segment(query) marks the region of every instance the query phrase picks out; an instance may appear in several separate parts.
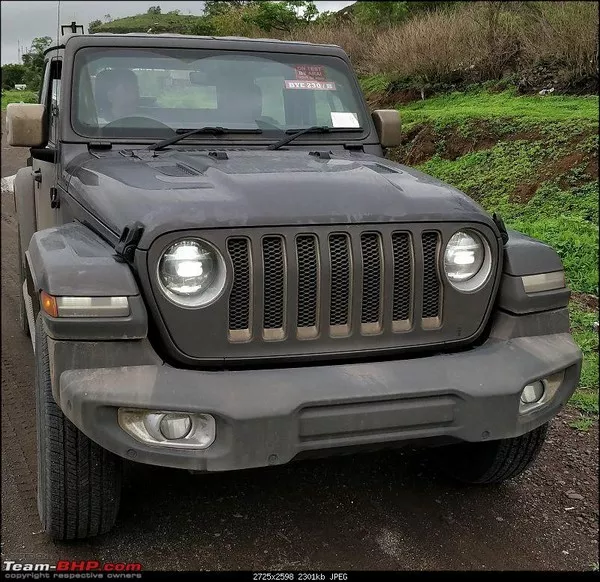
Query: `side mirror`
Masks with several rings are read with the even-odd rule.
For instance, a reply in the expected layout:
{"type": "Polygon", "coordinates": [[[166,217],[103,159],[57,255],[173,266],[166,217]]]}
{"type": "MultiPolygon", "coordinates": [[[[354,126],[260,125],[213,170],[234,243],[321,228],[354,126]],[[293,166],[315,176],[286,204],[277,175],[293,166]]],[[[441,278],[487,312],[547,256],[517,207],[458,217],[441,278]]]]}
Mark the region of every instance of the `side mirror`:
{"type": "Polygon", "coordinates": [[[387,148],[401,145],[401,121],[399,111],[392,109],[386,110],[377,110],[373,111],[372,115],[379,138],[382,147],[387,148]]]}
{"type": "Polygon", "coordinates": [[[37,147],[45,144],[47,140],[45,129],[45,106],[41,104],[34,104],[12,103],[7,106],[6,115],[7,139],[8,145],[20,147],[37,147]]]}

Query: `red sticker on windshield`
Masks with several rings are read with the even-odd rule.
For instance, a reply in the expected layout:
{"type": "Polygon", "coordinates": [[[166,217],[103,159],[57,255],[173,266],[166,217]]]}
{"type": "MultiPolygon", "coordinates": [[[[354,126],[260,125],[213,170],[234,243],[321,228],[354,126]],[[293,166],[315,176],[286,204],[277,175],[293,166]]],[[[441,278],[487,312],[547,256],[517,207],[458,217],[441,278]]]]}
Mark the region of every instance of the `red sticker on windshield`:
{"type": "Polygon", "coordinates": [[[327,80],[325,71],[325,67],[321,65],[297,65],[293,68],[295,68],[296,79],[303,81],[325,81],[327,80]]]}
{"type": "Polygon", "coordinates": [[[301,81],[285,80],[285,89],[296,89],[319,90],[336,90],[335,82],[305,81],[301,81]]]}

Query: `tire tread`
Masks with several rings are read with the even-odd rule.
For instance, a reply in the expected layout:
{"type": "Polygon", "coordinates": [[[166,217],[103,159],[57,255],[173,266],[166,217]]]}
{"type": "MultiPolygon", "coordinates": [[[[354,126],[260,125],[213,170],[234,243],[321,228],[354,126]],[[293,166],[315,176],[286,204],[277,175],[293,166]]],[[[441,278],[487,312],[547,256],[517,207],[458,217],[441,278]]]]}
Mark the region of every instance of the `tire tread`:
{"type": "Polygon", "coordinates": [[[40,515],[44,529],[53,538],[61,540],[80,539],[106,533],[115,523],[120,500],[121,478],[121,460],[92,441],[77,428],[62,412],[54,400],[51,388],[48,347],[42,320],[38,315],[36,326],[37,403],[40,408],[40,443],[38,455],[42,455],[37,486],[42,489],[40,493],[40,515]]]}

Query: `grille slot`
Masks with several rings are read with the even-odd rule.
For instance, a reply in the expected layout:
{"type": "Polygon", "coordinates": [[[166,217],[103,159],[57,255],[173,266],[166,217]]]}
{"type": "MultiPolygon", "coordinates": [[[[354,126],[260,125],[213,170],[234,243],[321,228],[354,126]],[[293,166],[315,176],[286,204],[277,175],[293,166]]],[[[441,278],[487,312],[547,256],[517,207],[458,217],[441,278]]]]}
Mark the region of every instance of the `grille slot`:
{"type": "Polygon", "coordinates": [[[234,238],[227,241],[228,252],[233,266],[233,284],[229,299],[228,313],[229,319],[229,337],[231,341],[248,341],[251,337],[251,301],[252,297],[251,266],[248,240],[244,238],[234,238]]]}
{"type": "Polygon", "coordinates": [[[383,289],[382,249],[379,233],[363,233],[361,237],[362,275],[362,297],[361,320],[361,330],[364,335],[380,333],[381,328],[383,289]]]}
{"type": "Polygon", "coordinates": [[[298,267],[297,328],[297,336],[301,339],[316,337],[318,333],[318,300],[320,288],[319,281],[319,273],[320,269],[317,250],[317,238],[313,235],[299,235],[296,240],[296,248],[298,267]]]}
{"type": "Polygon", "coordinates": [[[330,294],[330,335],[334,337],[350,335],[350,328],[351,283],[352,279],[350,252],[350,240],[347,234],[332,234],[329,238],[329,245],[331,269],[330,294]]]}
{"type": "Polygon", "coordinates": [[[411,311],[413,279],[413,273],[414,267],[409,233],[394,232],[392,236],[393,262],[394,266],[393,287],[392,325],[394,331],[406,331],[410,329],[411,325],[411,311]]]}
{"type": "Polygon", "coordinates": [[[441,322],[440,315],[441,293],[441,288],[437,265],[438,259],[439,236],[437,232],[430,231],[422,233],[423,257],[423,290],[422,313],[422,327],[425,329],[431,329],[438,328],[441,322]]]}
{"type": "Polygon", "coordinates": [[[262,239],[262,247],[264,274],[263,293],[264,302],[263,317],[263,337],[267,340],[282,340],[285,336],[284,322],[285,318],[285,294],[286,290],[285,277],[285,266],[284,247],[282,238],[278,236],[269,236],[262,239]]]}

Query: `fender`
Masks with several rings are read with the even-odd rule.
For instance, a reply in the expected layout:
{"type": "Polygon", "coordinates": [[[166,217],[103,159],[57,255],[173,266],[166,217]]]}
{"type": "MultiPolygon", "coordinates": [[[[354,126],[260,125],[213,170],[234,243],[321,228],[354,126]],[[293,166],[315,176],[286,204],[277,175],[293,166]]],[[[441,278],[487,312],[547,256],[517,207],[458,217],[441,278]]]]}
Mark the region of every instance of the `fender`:
{"type": "Polygon", "coordinates": [[[563,271],[563,266],[559,255],[553,248],[535,239],[514,230],[508,230],[508,240],[504,247],[504,263],[499,295],[498,307],[513,314],[525,314],[559,309],[567,306],[571,292],[568,287],[530,294],[526,293],[522,280],[522,276],[563,271]]]}
{"type": "Polygon", "coordinates": [[[116,261],[114,249],[83,224],[76,222],[70,223],[36,232],[32,237],[26,255],[27,262],[31,277],[31,292],[37,296],[42,290],[54,296],[128,296],[130,306],[130,315],[126,317],[100,318],[54,318],[42,311],[48,334],[55,339],[92,340],[138,339],[147,337],[147,313],[135,279],[128,264],[116,261]]]}
{"type": "Polygon", "coordinates": [[[14,199],[19,229],[21,247],[23,254],[28,247],[31,239],[36,230],[35,194],[34,193],[34,181],[31,167],[25,167],[18,170],[14,182],[14,199]]]}

